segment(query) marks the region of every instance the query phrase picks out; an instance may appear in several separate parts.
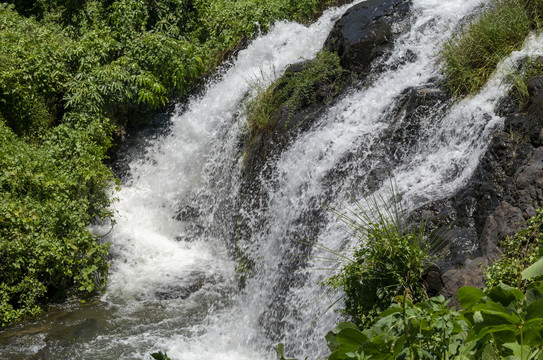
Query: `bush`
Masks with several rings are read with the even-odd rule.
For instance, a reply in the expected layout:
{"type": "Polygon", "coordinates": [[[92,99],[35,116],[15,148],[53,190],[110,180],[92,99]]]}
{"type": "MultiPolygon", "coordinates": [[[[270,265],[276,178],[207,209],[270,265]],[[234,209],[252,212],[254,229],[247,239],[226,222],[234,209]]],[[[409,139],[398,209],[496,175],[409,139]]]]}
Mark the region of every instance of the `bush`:
{"type": "Polygon", "coordinates": [[[91,123],[84,129],[74,128],[68,125],[59,126],[46,138],[42,146],[28,144],[17,138],[0,119],[0,327],[26,316],[33,316],[39,313],[47,302],[62,300],[75,287],[74,292],[82,296],[88,296],[103,286],[108,266],[106,261],[107,245],[102,244],[86,227],[95,218],[108,217],[109,194],[105,190],[112,178],[110,172],[101,162],[105,146],[94,140],[102,138],[101,132],[107,131],[107,126],[96,122],[91,123]]]}
{"type": "Polygon", "coordinates": [[[426,236],[424,222],[418,226],[407,223],[404,211],[396,205],[384,206],[388,202],[372,200],[369,209],[356,202],[358,211],[351,214],[337,214],[346,223],[359,243],[352,257],[341,269],[339,273],[327,281],[330,286],[344,290],[345,311],[358,325],[367,326],[373,323],[377,315],[389,307],[397,296],[406,296],[412,301],[420,301],[428,298],[423,277],[428,268],[438,257],[436,250],[436,241],[426,236]]]}
{"type": "Polygon", "coordinates": [[[44,26],[32,19],[21,18],[11,7],[0,3],[0,113],[14,132],[29,139],[35,138],[44,134],[63,114],[63,107],[61,102],[65,89],[65,83],[69,77],[67,57],[73,43],[58,26],[44,26]]]}

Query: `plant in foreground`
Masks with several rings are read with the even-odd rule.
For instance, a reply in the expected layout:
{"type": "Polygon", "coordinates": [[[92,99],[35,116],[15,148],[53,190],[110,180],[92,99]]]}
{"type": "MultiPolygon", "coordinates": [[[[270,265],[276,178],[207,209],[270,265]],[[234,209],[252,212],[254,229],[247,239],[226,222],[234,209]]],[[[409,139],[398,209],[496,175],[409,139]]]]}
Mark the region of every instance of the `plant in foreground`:
{"type": "Polygon", "coordinates": [[[403,359],[463,359],[507,359],[534,360],[543,358],[543,282],[535,282],[529,285],[526,292],[503,284],[494,287],[486,294],[481,290],[471,287],[462,287],[458,293],[458,298],[463,310],[449,309],[443,296],[436,297],[414,304],[404,296],[398,297],[396,303],[379,315],[375,324],[362,330],[355,324],[350,322],[341,323],[325,337],[331,352],[327,360],[362,359],[378,359],[382,360],[403,359]]]}
{"type": "Polygon", "coordinates": [[[438,238],[426,235],[424,222],[417,225],[409,223],[397,197],[392,190],[392,200],[386,201],[380,197],[366,202],[366,206],[359,202],[355,202],[356,209],[349,214],[335,212],[347,226],[349,230],[358,241],[354,254],[341,269],[339,273],[328,280],[327,285],[344,290],[345,311],[356,323],[365,326],[371,325],[378,314],[389,307],[397,295],[404,295],[412,301],[420,301],[428,298],[424,281],[425,272],[440,256],[438,238]]]}

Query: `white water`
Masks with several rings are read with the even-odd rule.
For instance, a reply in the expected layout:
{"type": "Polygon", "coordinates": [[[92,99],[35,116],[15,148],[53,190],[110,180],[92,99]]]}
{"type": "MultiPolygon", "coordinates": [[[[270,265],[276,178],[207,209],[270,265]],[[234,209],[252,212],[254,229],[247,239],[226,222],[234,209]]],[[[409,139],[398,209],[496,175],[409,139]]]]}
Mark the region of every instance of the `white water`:
{"type": "MultiPolygon", "coordinates": [[[[135,157],[130,164],[131,179],[122,186],[116,206],[117,223],[109,237],[113,259],[107,291],[99,303],[82,315],[66,315],[57,321],[58,327],[75,328],[67,338],[50,342],[41,334],[33,336],[33,349],[48,345],[47,352],[60,357],[84,359],[149,359],[149,352],[165,350],[172,359],[210,360],[247,359],[275,359],[272,348],[278,342],[285,342],[288,355],[317,357],[325,352],[324,336],[337,321],[337,314],[330,310],[316,321],[334,300],[334,296],[322,296],[324,291],[319,282],[334,272],[310,269],[331,267],[328,262],[317,260],[319,256],[330,256],[315,249],[307,265],[298,261],[303,248],[297,240],[311,240],[335,249],[345,247],[350,241],[332,216],[318,208],[324,202],[341,211],[349,209],[349,193],[357,196],[386,191],[387,178],[394,178],[405,202],[418,205],[448,196],[465,184],[486,148],[490,134],[502,121],[494,113],[495,104],[507,90],[501,84],[501,70],[480,94],[450,107],[445,106],[420,119],[419,129],[404,147],[389,147],[386,137],[409,125],[404,117],[393,119],[400,94],[406,89],[423,85],[439,74],[436,56],[443,41],[448,38],[458,22],[484,1],[464,0],[413,0],[414,21],[409,32],[397,40],[394,52],[386,64],[395,69],[385,70],[370,87],[348,93],[271,164],[271,179],[262,180],[265,196],[258,209],[247,205],[238,208],[242,163],[237,144],[243,132],[242,101],[255,82],[266,84],[282,73],[288,64],[316,56],[334,22],[347,7],[327,11],[316,24],[306,27],[293,23],[278,23],[270,33],[255,40],[215,84],[210,85],[203,95],[190,101],[186,111],[174,117],[168,134],[153,141],[142,156],[135,157]],[[239,241],[256,263],[255,272],[243,290],[239,290],[233,261],[227,249],[239,218],[248,225],[251,235],[239,241]],[[417,56],[414,62],[401,62],[409,50],[417,56]],[[375,181],[370,174],[376,169],[386,176],[375,181]],[[180,208],[184,214],[181,220],[176,219],[180,208]]],[[[543,54],[543,39],[531,38],[523,50],[501,65],[504,69],[526,54],[543,54]]]]}

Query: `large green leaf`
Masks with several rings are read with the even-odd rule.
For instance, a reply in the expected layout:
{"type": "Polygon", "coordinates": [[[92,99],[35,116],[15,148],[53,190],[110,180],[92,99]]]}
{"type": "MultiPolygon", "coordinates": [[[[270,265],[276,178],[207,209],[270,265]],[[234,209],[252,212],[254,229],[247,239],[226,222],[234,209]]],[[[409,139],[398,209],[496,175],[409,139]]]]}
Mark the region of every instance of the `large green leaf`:
{"type": "Polygon", "coordinates": [[[543,342],[543,323],[539,320],[531,320],[526,322],[523,328],[523,340],[525,345],[536,346],[540,347],[543,342]]]}
{"type": "MultiPolygon", "coordinates": [[[[502,324],[498,325],[494,325],[484,326],[472,329],[468,335],[465,341],[468,342],[474,341],[478,341],[483,338],[487,335],[491,333],[495,333],[510,332],[510,336],[507,337],[515,337],[517,332],[518,332],[518,328],[513,325],[507,324],[502,324]]],[[[505,334],[502,334],[502,338],[506,336],[505,334]]]]}
{"type": "Polygon", "coordinates": [[[460,288],[457,294],[458,299],[461,306],[466,309],[470,310],[481,298],[486,297],[483,291],[474,287],[466,286],[461,288],[460,288]]]}
{"type": "Polygon", "coordinates": [[[332,353],[333,352],[340,346],[340,343],[337,338],[337,334],[343,330],[349,328],[357,330],[359,329],[357,325],[351,322],[341,322],[335,327],[333,331],[328,332],[325,338],[327,342],[328,347],[332,353]]]}
{"type": "Polygon", "coordinates": [[[362,346],[368,339],[363,333],[358,330],[351,328],[347,328],[338,333],[337,338],[340,343],[342,348],[349,349],[348,351],[352,351],[356,350],[362,346]]]}
{"type": "Polygon", "coordinates": [[[511,343],[507,343],[503,344],[503,346],[513,351],[513,353],[516,359],[525,360],[529,359],[531,351],[531,350],[530,346],[525,345],[521,345],[515,342],[511,343]]]}
{"type": "MultiPolygon", "coordinates": [[[[473,311],[480,311],[485,319],[490,317],[486,315],[491,315],[502,319],[499,323],[508,323],[518,325],[520,325],[522,321],[516,312],[509,313],[505,307],[501,304],[496,302],[491,301],[490,299],[486,299],[487,301],[476,303],[472,308],[473,311]]],[[[498,321],[493,318],[492,321],[498,321]]]]}
{"type": "Polygon", "coordinates": [[[538,276],[543,275],[543,258],[542,258],[538,260],[538,261],[527,268],[522,272],[522,278],[525,280],[530,280],[538,276]]]}
{"type": "Polygon", "coordinates": [[[488,293],[488,295],[493,301],[501,303],[503,306],[507,306],[512,303],[524,299],[524,294],[520,290],[504,284],[500,284],[492,288],[488,293]]]}
{"type": "Polygon", "coordinates": [[[543,299],[540,299],[540,300],[533,302],[527,307],[526,314],[526,320],[531,320],[540,319],[543,323],[543,299]]]}

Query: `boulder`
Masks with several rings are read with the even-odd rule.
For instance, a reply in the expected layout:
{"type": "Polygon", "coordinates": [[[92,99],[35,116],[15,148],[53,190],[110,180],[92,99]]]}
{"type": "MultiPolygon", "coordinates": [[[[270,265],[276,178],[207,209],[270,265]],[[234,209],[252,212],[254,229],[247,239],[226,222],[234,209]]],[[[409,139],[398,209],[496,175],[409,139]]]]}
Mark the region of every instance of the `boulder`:
{"type": "Polygon", "coordinates": [[[487,219],[480,242],[481,251],[484,256],[490,259],[494,259],[498,257],[502,254],[498,246],[500,241],[512,236],[521,229],[524,228],[526,223],[521,210],[504,201],[499,205],[495,210],[487,219]]]}
{"type": "Polygon", "coordinates": [[[484,270],[488,265],[488,259],[482,257],[478,258],[466,260],[462,268],[455,269],[451,269],[445,272],[442,276],[442,280],[444,285],[440,293],[450,300],[449,305],[459,309],[461,308],[456,295],[459,289],[464,286],[473,286],[482,289],[484,286],[484,270]]]}
{"type": "Polygon", "coordinates": [[[405,0],[369,0],[352,6],[336,23],[325,43],[324,48],[337,53],[341,59],[341,64],[344,68],[360,74],[366,74],[369,70],[371,62],[391,48],[396,36],[406,30],[409,26],[408,16],[410,12],[411,1],[405,0]]]}

